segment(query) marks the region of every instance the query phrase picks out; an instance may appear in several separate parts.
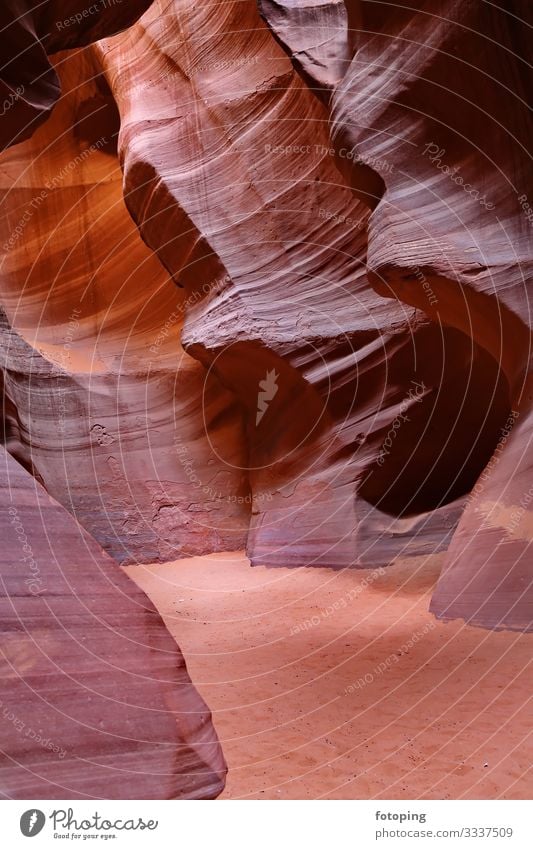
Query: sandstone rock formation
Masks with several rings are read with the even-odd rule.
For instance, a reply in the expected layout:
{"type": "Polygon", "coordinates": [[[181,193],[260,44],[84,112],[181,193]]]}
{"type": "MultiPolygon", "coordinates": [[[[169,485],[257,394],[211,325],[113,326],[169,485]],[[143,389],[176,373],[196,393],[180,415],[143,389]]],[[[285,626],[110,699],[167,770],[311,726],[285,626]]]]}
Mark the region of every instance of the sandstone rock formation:
{"type": "Polygon", "coordinates": [[[190,682],[181,653],[149,600],[77,523],[18,463],[0,448],[0,489],[3,495],[0,523],[2,545],[0,568],[2,583],[0,634],[2,650],[0,712],[0,794],[2,798],[33,799],[211,798],[222,792],[225,766],[208,710],[190,682]]]}
{"type": "MultiPolygon", "coordinates": [[[[516,0],[507,10],[480,1],[423,0],[411,7],[386,3],[230,2],[179,0],[156,0],[133,27],[71,56],[59,53],[54,61],[65,94],[48,123],[2,155],[2,291],[6,315],[3,349],[6,438],[9,449],[118,561],[154,560],[246,545],[253,564],[343,567],[385,565],[397,556],[449,550],[432,608],[436,614],[489,627],[531,629],[533,616],[528,547],[531,539],[530,334],[526,285],[531,261],[527,141],[531,130],[527,113],[526,4],[516,0]]],[[[45,45],[48,52],[78,44],[130,23],[143,10],[140,3],[129,19],[92,20],[45,45]]],[[[47,113],[58,92],[56,82],[34,101],[47,113]]],[[[66,4],[46,4],[48,25],[66,4]]]]}
{"type": "Polygon", "coordinates": [[[286,49],[298,70],[309,85],[321,99],[327,100],[332,90],[344,76],[349,66],[353,53],[351,39],[355,24],[359,21],[359,9],[353,10],[342,0],[334,0],[328,3],[322,3],[315,0],[287,0],[280,2],[273,0],[258,0],[259,11],[268,24],[279,43],[286,49]]]}
{"type": "MultiPolygon", "coordinates": [[[[117,177],[114,103],[105,87],[95,82],[89,53],[57,57],[58,77],[48,63],[41,41],[51,52],[118,29],[139,15],[141,4],[133,3],[122,14],[104,13],[88,27],[81,4],[40,3],[38,13],[8,2],[1,13],[15,51],[3,71],[3,147],[30,136],[58,98],[60,76],[65,94],[47,128],[3,155],[2,305],[0,321],[2,440],[27,471],[1,450],[0,491],[2,495],[2,635],[3,671],[0,795],[12,798],[213,798],[224,786],[225,765],[207,708],[191,685],[181,654],[149,601],[74,520],[42,490],[41,480],[119,560],[162,559],[184,551],[231,544],[242,535],[242,501],[228,501],[235,489],[242,494],[242,473],[223,473],[223,493],[218,468],[208,470],[211,487],[192,497],[189,468],[213,465],[195,422],[203,398],[203,423],[218,419],[227,449],[241,418],[221,391],[204,381],[200,368],[183,355],[176,331],[182,319],[183,304],[152,254],[144,248],[123,206],[117,177]],[[59,13],[67,15],[68,38],[41,38],[59,13]],[[177,449],[185,440],[189,450],[188,467],[177,449]],[[144,358],[148,347],[158,356],[156,366],[144,358]],[[142,308],[151,301],[156,314],[147,317],[142,308]],[[216,512],[221,503],[228,505],[220,522],[216,512]],[[173,417],[177,405],[182,409],[177,429],[173,417]],[[129,283],[129,300],[122,294],[129,283]]],[[[216,433],[208,449],[217,448],[216,433]]]]}
{"type": "Polygon", "coordinates": [[[0,181],[0,245],[4,251],[0,291],[10,327],[0,340],[6,399],[11,407],[9,449],[119,562],[148,562],[243,547],[248,520],[249,500],[240,414],[228,393],[211,379],[206,382],[203,368],[183,352],[179,339],[186,304],[184,294],[175,288],[155,256],[146,248],[124,206],[116,151],[117,117],[114,102],[88,51],[54,57],[64,93],[50,120],[27,141],[3,153],[0,181]],[[223,451],[229,466],[217,459],[223,451]]]}
{"type": "Polygon", "coordinates": [[[36,3],[31,0],[4,0],[0,9],[0,44],[2,59],[0,74],[0,107],[2,120],[0,124],[0,150],[29,138],[41,122],[46,120],[60,95],[59,79],[47,56],[61,50],[82,46],[132,24],[150,5],[150,0],[132,0],[118,4],[112,0],[96,0],[91,4],[76,0],[46,0],[36,3]]]}
{"type": "MultiPolygon", "coordinates": [[[[478,408],[488,413],[498,386],[504,385],[511,417],[502,417],[494,455],[471,492],[431,607],[438,616],[462,618],[489,627],[532,628],[531,519],[530,512],[532,468],[529,449],[532,427],[530,368],[531,333],[527,285],[532,266],[531,228],[523,204],[533,193],[528,145],[531,137],[531,117],[526,105],[533,81],[525,42],[532,7],[519,0],[503,7],[477,2],[463,4],[442,0],[429,0],[412,9],[395,9],[383,4],[361,4],[363,20],[354,62],[332,98],[333,140],[355,152],[364,167],[378,170],[384,189],[372,217],[368,243],[368,274],[377,292],[423,310],[437,327],[455,327],[492,359],[492,374],[483,388],[465,387],[464,398],[473,395],[478,408]],[[379,84],[373,70],[380,67],[379,84]]],[[[454,433],[442,449],[461,474],[454,433]]],[[[357,186],[359,165],[352,160],[347,169],[352,185],[357,186]]]]}
{"type": "Polygon", "coordinates": [[[236,395],[247,412],[250,480],[254,501],[248,551],[253,563],[348,566],[363,562],[364,553],[356,542],[356,529],[361,523],[354,497],[354,484],[374,459],[382,430],[385,435],[403,398],[400,386],[386,386],[384,363],[410,357],[412,328],[424,325],[423,317],[389,304],[368,288],[363,265],[368,211],[340,181],[330,149],[325,110],[296,75],[262,23],[253,3],[228,5],[224,20],[214,14],[215,4],[155,3],[140,23],[121,38],[96,46],[121,113],[121,152],[125,173],[125,200],[147,244],[156,251],[176,282],[190,294],[203,281],[210,293],[187,314],[183,338],[187,350],[236,395]],[[183,43],[175,35],[185,25],[200,36],[183,43]],[[264,417],[257,420],[261,393],[271,394],[264,417]],[[139,60],[150,45],[154,59],[148,67],[139,60]],[[356,386],[365,382],[358,408],[353,403],[356,386]],[[324,287],[332,291],[325,310],[324,287]],[[388,396],[377,410],[376,395],[388,396]],[[169,54],[174,63],[171,73],[166,69],[169,54]],[[295,408],[306,409],[303,417],[294,416],[295,408]],[[226,69],[225,83],[221,88],[221,69],[226,69]]]}
{"type": "MultiPolygon", "coordinates": [[[[494,505],[517,505],[529,469],[508,468],[517,489],[503,496],[499,484],[481,512],[469,495],[521,406],[529,343],[522,277],[529,254],[527,225],[518,200],[505,190],[511,175],[499,174],[507,154],[489,105],[505,85],[513,94],[516,149],[507,159],[519,186],[524,186],[521,33],[507,13],[481,3],[427,2],[412,10],[364,2],[329,24],[322,6],[260,4],[276,38],[263,26],[254,3],[226,4],[224,17],[217,14],[215,5],[159,0],[130,31],[94,47],[121,114],[120,154],[124,169],[125,201],[147,243],[186,292],[194,291],[200,281],[226,281],[187,313],[183,337],[185,348],[230,389],[246,409],[250,484],[255,499],[247,550],[253,562],[340,566],[388,562],[394,556],[447,545],[458,517],[467,505],[433,606],[437,613],[495,627],[531,627],[531,596],[522,558],[529,538],[512,540],[501,522],[484,543],[478,523],[496,522],[494,505]],[[501,75],[490,84],[488,38],[498,41],[501,75]],[[429,160],[434,145],[447,149],[451,165],[445,172],[429,160]],[[463,532],[476,537],[476,556],[460,542],[463,532]],[[314,24],[330,32],[319,52],[314,24]],[[339,82],[347,50],[355,53],[350,67],[339,82]],[[514,30],[518,32],[515,56],[508,49],[514,30]],[[295,59],[293,71],[277,42],[295,59]],[[460,599],[446,587],[456,586],[460,574],[460,599]],[[474,189],[476,168],[484,191],[474,189]],[[476,102],[477,114],[459,104],[476,102]]],[[[509,442],[528,439],[527,414],[521,412],[509,442]]]]}

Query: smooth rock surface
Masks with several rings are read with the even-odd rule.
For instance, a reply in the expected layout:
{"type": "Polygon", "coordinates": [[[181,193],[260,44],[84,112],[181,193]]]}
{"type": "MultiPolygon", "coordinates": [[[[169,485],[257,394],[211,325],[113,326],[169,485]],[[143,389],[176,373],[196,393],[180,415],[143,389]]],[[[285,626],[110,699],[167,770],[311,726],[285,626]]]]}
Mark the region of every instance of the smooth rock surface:
{"type": "Polygon", "coordinates": [[[0,50],[2,57],[2,67],[0,71],[0,149],[19,143],[29,137],[41,123],[47,119],[61,93],[59,79],[47,56],[63,49],[76,48],[116,32],[132,24],[150,5],[151,0],[128,0],[124,2],[101,0],[89,4],[80,0],[41,0],[37,3],[32,0],[3,0],[0,10],[0,50]]]}
{"type": "Polygon", "coordinates": [[[213,798],[224,788],[225,765],[208,710],[191,683],[181,653],[149,600],[60,505],[5,451],[0,448],[0,488],[3,495],[0,512],[2,596],[0,600],[1,681],[0,711],[0,795],[4,798],[29,799],[88,799],[213,798]]]}
{"type": "MultiPolygon", "coordinates": [[[[386,4],[361,4],[363,15],[358,48],[349,70],[332,98],[332,137],[339,152],[343,147],[354,152],[353,160],[341,160],[355,192],[369,191],[368,170],[381,190],[370,194],[369,203],[375,207],[368,236],[368,277],[378,292],[423,310],[437,326],[458,328],[489,354],[507,385],[510,418],[501,421],[494,452],[471,491],[431,606],[437,616],[458,617],[485,627],[533,628],[532,515],[531,506],[533,412],[531,402],[531,338],[530,279],[533,266],[532,216],[528,214],[533,185],[529,148],[533,126],[527,104],[533,83],[527,34],[531,21],[531,4],[519,1],[501,6],[479,2],[454,3],[447,0],[430,0],[414,8],[394,8],[386,4]]],[[[463,396],[474,395],[479,409],[490,410],[496,378],[477,391],[467,386],[463,396]]]]}
{"type": "MultiPolygon", "coordinates": [[[[479,71],[468,77],[451,59],[453,92],[437,101],[433,93],[449,66],[443,52],[434,57],[435,45],[462,44],[465,21],[474,20],[506,38],[506,13],[470,4],[460,13],[454,4],[424,4],[420,10],[349,9],[351,66],[331,95],[331,112],[311,93],[299,46],[311,38],[312,23],[321,24],[322,8],[287,4],[287,16],[262,3],[261,11],[277,38],[268,35],[253,3],[228,4],[221,18],[215,5],[159,0],[129,32],[94,46],[122,115],[120,146],[125,178],[125,201],[147,244],[156,252],[174,280],[190,292],[201,281],[225,280],[224,287],[187,311],[183,336],[185,348],[236,395],[246,412],[250,484],[254,500],[247,550],[252,563],[343,566],[381,564],[396,553],[417,554],[431,546],[447,546],[465,503],[467,525],[472,512],[468,496],[496,449],[519,400],[527,361],[528,331],[514,320],[508,286],[502,276],[502,301],[481,298],[485,283],[509,270],[510,257],[502,253],[489,199],[469,194],[420,155],[414,158],[411,136],[426,137],[450,118],[446,133],[461,139],[457,105],[463,90],[472,95],[486,78],[483,35],[473,36],[465,51],[478,59],[479,71]],[[450,208],[455,197],[465,201],[477,227],[493,240],[481,265],[468,227],[450,208]],[[513,338],[499,357],[495,332],[499,309],[513,338]],[[300,14],[294,35],[281,36],[280,21],[300,14]],[[449,197],[435,200],[432,173],[449,189],[449,197]],[[414,120],[410,99],[426,107],[429,121],[414,120]],[[283,56],[278,41],[287,49],[302,80],[283,56]],[[442,14],[437,27],[431,30],[435,9],[442,14]],[[404,84],[407,67],[415,90],[404,84]],[[472,289],[465,308],[460,298],[472,289]],[[171,55],[174,71],[165,70],[171,55]]],[[[498,194],[516,226],[520,256],[527,257],[525,221],[517,216],[517,203],[498,194]]],[[[507,593],[501,600],[500,625],[531,628],[527,613],[513,614],[507,593]]],[[[493,628],[495,617],[482,614],[483,597],[474,593],[467,604],[469,619],[493,628]]],[[[515,596],[525,589],[520,566],[513,581],[515,596]]],[[[515,59],[505,59],[503,75],[513,76],[515,59]]],[[[346,46],[328,46],[344,62],[346,46]]],[[[473,561],[465,552],[464,582],[473,561]]],[[[439,615],[455,615],[448,602],[445,610],[437,605],[439,615]]],[[[476,125],[465,112],[465,131],[476,125]]]]}
{"type": "MultiPolygon", "coordinates": [[[[528,93],[527,4],[517,0],[508,9],[476,0],[424,0],[413,7],[351,1],[345,6],[296,0],[227,3],[157,0],[131,29],[56,63],[67,95],[54,117],[32,140],[3,154],[2,283],[7,321],[3,359],[8,446],[119,560],[128,562],[238,547],[245,539],[252,564],[363,568],[418,554],[449,549],[431,607],[438,617],[463,619],[488,628],[533,628],[531,471],[530,313],[527,286],[532,264],[528,93]],[[59,355],[61,384],[38,384],[59,355]],[[68,442],[55,446],[57,420],[68,421],[68,442]],[[40,357],[37,382],[27,369],[40,357]],[[45,185],[44,197],[36,202],[34,189],[45,185]]],[[[80,44],[95,35],[87,21],[80,44]]]]}
{"type": "Polygon", "coordinates": [[[9,449],[119,562],[154,561],[245,545],[251,502],[246,474],[242,471],[245,455],[240,412],[229,394],[213,378],[206,381],[204,369],[184,352],[179,340],[186,305],[184,293],[175,287],[158,260],[143,243],[124,205],[116,147],[118,116],[110,93],[88,50],[54,57],[64,93],[50,120],[27,141],[3,153],[0,177],[0,248],[3,254],[0,295],[8,320],[0,341],[9,424],[9,449]],[[219,458],[223,452],[232,465],[222,464],[219,458]]]}

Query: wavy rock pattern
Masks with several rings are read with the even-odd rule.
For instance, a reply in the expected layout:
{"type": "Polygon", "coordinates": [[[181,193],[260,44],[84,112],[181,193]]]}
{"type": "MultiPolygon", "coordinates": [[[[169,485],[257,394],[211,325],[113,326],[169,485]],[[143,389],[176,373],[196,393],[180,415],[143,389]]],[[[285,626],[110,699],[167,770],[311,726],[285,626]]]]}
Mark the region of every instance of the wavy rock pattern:
{"type": "MultiPolygon", "coordinates": [[[[474,274],[492,274],[494,263],[474,255],[470,240],[455,249],[438,214],[421,216],[416,168],[426,175],[421,194],[435,202],[428,156],[419,155],[413,170],[409,132],[425,135],[440,124],[438,115],[424,124],[423,110],[403,133],[401,97],[425,104],[418,87],[428,85],[428,115],[435,99],[432,79],[424,79],[443,32],[452,45],[460,27],[455,4],[440,4],[439,26],[427,11],[369,10],[369,3],[348,11],[353,64],[332,95],[333,148],[326,129],[330,115],[290,67],[274,39],[263,26],[253,3],[202,6],[159,0],[129,32],[95,46],[121,114],[121,157],[125,171],[125,200],[147,244],[155,250],[177,283],[190,292],[198,281],[226,280],[225,286],[186,313],[184,347],[238,397],[247,412],[250,478],[255,503],[247,550],[254,563],[345,566],[389,562],[393,554],[432,550],[448,544],[467,497],[494,451],[516,398],[517,375],[525,366],[523,347],[528,337],[520,331],[513,343],[519,365],[515,374],[459,310],[461,291],[439,281],[461,255],[470,291],[474,274]],[[420,233],[433,218],[442,238],[420,233]],[[395,294],[407,307],[384,299],[395,294]],[[388,44],[393,53],[380,62],[388,44]],[[382,77],[368,71],[383,66],[382,77]],[[437,274],[436,245],[442,261],[437,274]],[[451,299],[447,318],[440,314],[451,299]]],[[[322,24],[323,8],[286,4],[287,16],[263,2],[260,10],[304,77],[327,88],[340,71],[321,79],[312,49],[304,61],[302,45],[313,45],[312,24],[322,24]]],[[[480,624],[524,627],[531,620],[503,594],[499,614],[480,610],[481,596],[465,594],[461,615],[480,624]]],[[[508,580],[518,595],[525,588],[520,570],[508,580]]],[[[469,195],[479,227],[485,227],[478,200],[469,195]]],[[[346,39],[339,35],[338,62],[346,61],[346,39]]],[[[484,305],[475,303],[478,322],[485,325],[484,305]]],[[[456,73],[454,90],[461,92],[466,80],[456,73]]],[[[458,186],[446,176],[446,185],[453,195],[458,186]]],[[[502,256],[497,267],[507,266],[510,258],[502,256]]],[[[441,107],[453,116],[456,104],[441,107]]],[[[445,571],[437,599],[448,581],[445,571]]],[[[327,51],[335,58],[332,38],[327,51]]],[[[450,607],[438,614],[456,615],[450,607]]]]}
{"type": "Polygon", "coordinates": [[[158,254],[176,282],[189,293],[202,281],[215,291],[187,312],[183,338],[186,348],[235,393],[248,415],[249,472],[254,504],[248,551],[254,563],[345,566],[365,562],[355,543],[355,529],[362,523],[354,502],[355,487],[375,457],[381,434],[386,433],[402,400],[401,386],[386,385],[384,363],[388,359],[398,367],[410,356],[412,325],[423,324],[413,311],[395,307],[371,292],[364,273],[365,234],[368,211],[339,179],[326,130],[327,113],[295,74],[261,21],[253,3],[227,4],[222,17],[211,3],[199,9],[188,3],[156,3],[138,26],[124,36],[96,46],[121,112],[121,157],[125,166],[125,200],[146,241],[158,254]],[[259,422],[257,415],[263,381],[272,376],[270,407],[259,422]],[[355,387],[365,379],[367,398],[354,410],[355,387]],[[375,408],[375,381],[386,396],[381,411],[375,408]],[[294,406],[307,408],[307,420],[294,417],[294,406]],[[196,34],[187,40],[178,38],[179,29],[196,34]],[[332,292],[324,310],[324,286],[332,292]],[[139,62],[151,46],[150,63],[139,62]],[[224,279],[222,290],[212,283],[224,279]]]}
{"type": "MultiPolygon", "coordinates": [[[[20,5],[8,3],[1,12],[2,24],[10,13],[23,15],[8,28],[14,60],[3,67],[2,92],[11,91],[3,104],[2,145],[29,137],[57,100],[61,78],[65,95],[48,127],[4,156],[2,175],[2,301],[10,318],[0,309],[2,439],[27,472],[1,449],[0,489],[6,501],[0,519],[4,549],[2,561],[2,708],[0,794],[4,798],[214,798],[223,790],[226,768],[209,712],[190,682],[182,656],[150,602],[76,522],[42,490],[39,479],[71,509],[118,560],[165,559],[181,552],[235,544],[244,526],[241,506],[227,507],[216,489],[191,497],[191,482],[177,448],[185,440],[194,462],[203,467],[217,442],[198,439],[200,407],[204,422],[222,418],[226,446],[240,420],[219,388],[207,385],[197,365],[183,354],[176,332],[182,322],[183,298],[178,299],[161,267],[142,244],[123,206],[115,154],[115,105],[88,56],[58,57],[58,76],[50,67],[38,40],[57,12],[78,14],[78,4],[42,4],[31,18],[20,5]],[[146,296],[156,312],[148,320],[143,311],[146,296]],[[29,83],[25,71],[38,73],[39,84],[29,83]],[[148,345],[158,364],[144,361],[148,345]],[[195,517],[195,531],[188,533],[190,510],[195,517]],[[17,88],[10,87],[11,74],[18,78],[17,88]],[[180,407],[178,429],[172,417],[180,407]],[[155,470],[151,481],[147,454],[155,470]]],[[[128,12],[103,14],[98,22],[63,40],[54,46],[70,46],[121,28],[143,9],[131,2],[128,12]]],[[[240,482],[241,475],[224,474],[224,500],[240,482]]],[[[214,483],[220,470],[209,470],[214,483]]],[[[46,47],[54,51],[53,34],[46,47]]]]}
{"type": "Polygon", "coordinates": [[[16,462],[0,448],[0,488],[6,497],[0,517],[2,539],[1,572],[2,721],[0,725],[0,748],[4,754],[0,768],[0,795],[4,798],[29,799],[91,799],[212,798],[219,794],[224,787],[225,765],[208,710],[190,682],[182,655],[150,601],[61,506],[16,462]]]}
{"type": "Polygon", "coordinates": [[[268,24],[279,43],[287,50],[296,67],[320,98],[326,98],[336,84],[344,77],[352,57],[350,35],[352,24],[350,11],[343,0],[325,3],[320,0],[289,0],[289,2],[276,2],[276,0],[258,0],[259,11],[268,24]]]}
{"type": "Polygon", "coordinates": [[[0,124],[0,150],[29,138],[38,126],[47,118],[60,95],[60,82],[46,55],[84,45],[131,25],[150,5],[150,0],[131,0],[119,4],[111,0],[96,0],[92,4],[76,0],[46,0],[36,3],[31,0],[3,0],[0,10],[0,45],[3,65],[0,74],[0,108],[2,120],[0,124]]]}
{"type": "MultiPolygon", "coordinates": [[[[131,29],[56,65],[66,94],[51,120],[28,141],[4,154],[2,171],[5,323],[3,358],[8,447],[118,560],[152,560],[239,546],[245,538],[252,563],[341,567],[385,565],[397,556],[449,549],[432,607],[436,615],[494,628],[532,629],[533,616],[528,548],[531,541],[531,401],[529,308],[526,287],[531,264],[527,91],[525,4],[517,0],[505,10],[476,0],[423,0],[413,8],[386,3],[236,2],[157,0],[131,29]],[[144,240],[127,221],[113,143],[119,125],[124,201],[144,240]],[[60,450],[53,452],[58,420],[66,430],[60,450]]],[[[129,23],[143,10],[138,6],[129,19],[92,20],[45,44],[48,52],[82,43],[129,23]]],[[[57,77],[43,73],[35,101],[46,114],[58,95],[57,77]]],[[[50,27],[58,8],[52,2],[35,25],[50,27]]],[[[29,105],[20,94],[9,106],[10,121],[29,105]]]]}
{"type": "Polygon", "coordinates": [[[240,470],[244,456],[239,412],[230,398],[213,379],[206,382],[203,368],[184,353],[179,340],[184,311],[184,295],[176,289],[155,257],[143,244],[123,204],[120,169],[115,155],[117,119],[114,103],[87,51],[55,57],[64,94],[51,119],[28,141],[4,153],[0,187],[0,243],[4,252],[0,290],[10,325],[0,341],[9,423],[8,445],[12,453],[39,478],[50,494],[67,507],[111,555],[121,562],[148,562],[243,547],[250,509],[246,476],[240,470]],[[216,455],[224,449],[234,467],[222,466],[216,455]]]}
{"type": "MultiPolygon", "coordinates": [[[[533,193],[528,145],[532,127],[526,104],[532,81],[525,36],[531,5],[519,1],[500,9],[495,4],[434,1],[416,10],[375,10],[360,34],[359,49],[332,102],[333,137],[337,146],[350,148],[367,168],[378,170],[385,188],[370,222],[368,246],[369,277],[378,292],[422,309],[437,326],[458,328],[491,356],[506,383],[512,415],[501,427],[494,457],[472,490],[431,607],[438,616],[457,617],[488,627],[532,628],[533,608],[529,547],[531,540],[531,454],[527,451],[532,429],[530,377],[531,341],[527,285],[531,272],[533,254],[530,225],[524,204],[533,193]]],[[[476,397],[477,406],[484,411],[491,409],[491,380],[476,397]]],[[[349,167],[351,184],[358,186],[358,162],[349,167]]]]}

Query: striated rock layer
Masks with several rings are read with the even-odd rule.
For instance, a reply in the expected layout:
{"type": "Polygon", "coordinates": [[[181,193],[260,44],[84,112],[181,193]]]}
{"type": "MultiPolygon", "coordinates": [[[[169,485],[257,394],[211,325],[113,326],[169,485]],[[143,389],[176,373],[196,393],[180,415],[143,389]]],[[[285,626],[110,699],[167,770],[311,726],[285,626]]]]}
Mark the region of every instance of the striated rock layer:
{"type": "Polygon", "coordinates": [[[0,181],[0,244],[3,254],[0,293],[9,324],[0,339],[8,422],[7,443],[9,449],[117,560],[124,562],[151,562],[216,550],[233,550],[244,545],[250,509],[249,489],[242,468],[245,456],[240,413],[231,397],[212,379],[206,380],[203,368],[183,352],[179,339],[186,302],[153,254],[144,246],[123,202],[120,171],[116,157],[117,112],[110,93],[87,51],[55,57],[64,95],[49,121],[29,140],[3,153],[0,181]],[[218,458],[223,449],[233,465],[223,465],[218,458]]]}
{"type": "MultiPolygon", "coordinates": [[[[462,139],[469,127],[453,126],[458,101],[487,82],[485,36],[473,36],[466,55],[479,58],[479,74],[467,75],[453,52],[466,36],[465,20],[503,36],[505,13],[495,9],[486,17],[476,2],[460,13],[458,3],[425,4],[417,11],[349,9],[347,36],[341,20],[320,60],[310,30],[313,23],[324,23],[322,7],[299,6],[294,28],[265,2],[260,9],[276,35],[269,34],[254,3],[202,4],[159,0],[130,31],[94,47],[121,113],[120,154],[124,170],[125,201],[145,240],[188,296],[205,282],[209,293],[185,313],[184,346],[237,397],[245,410],[253,509],[247,550],[253,563],[343,566],[389,562],[397,554],[433,550],[448,544],[466,503],[466,510],[446,568],[433,606],[437,613],[495,627],[531,627],[531,596],[523,566],[509,563],[526,546],[501,539],[507,552],[495,572],[478,561],[500,556],[481,538],[476,557],[458,541],[479,512],[470,494],[520,407],[530,334],[522,321],[525,301],[509,293],[524,271],[526,224],[517,201],[497,192],[518,236],[511,257],[498,233],[500,226],[472,192],[466,201],[473,220],[458,215],[467,193],[420,152],[413,165],[413,151],[422,138],[442,144],[440,132],[462,139]],[[442,601],[452,572],[463,576],[461,607],[442,601]],[[307,86],[310,78],[313,88],[332,89],[330,112],[307,86]],[[454,95],[434,97],[451,66],[454,95]],[[497,315],[513,336],[499,349],[497,315]],[[347,52],[356,52],[348,71],[334,88],[347,52]],[[502,298],[486,300],[488,283],[502,287],[502,298]],[[296,73],[278,43],[294,55],[296,73]],[[484,253],[478,246],[482,235],[491,242],[484,253]],[[442,195],[434,191],[436,181],[447,186],[442,195]],[[317,67],[330,68],[322,79],[317,67]]],[[[519,57],[512,59],[500,37],[504,79],[518,80],[519,57]]],[[[527,439],[526,415],[508,439],[527,439]]],[[[485,151],[480,174],[499,171],[485,151]]],[[[517,98],[516,124],[523,123],[517,98]]]]}
{"type": "Polygon", "coordinates": [[[132,24],[150,6],[150,0],[128,0],[124,3],[113,0],[97,0],[90,4],[77,0],[43,0],[37,3],[32,0],[3,0],[0,10],[0,44],[2,59],[0,74],[0,150],[29,138],[40,124],[47,119],[60,94],[60,84],[57,74],[48,59],[48,54],[85,45],[106,35],[110,35],[132,24]]]}
{"type": "Polygon", "coordinates": [[[0,795],[4,798],[31,799],[89,799],[212,798],[219,794],[224,787],[225,765],[206,706],[190,682],[182,655],[150,601],[60,505],[14,460],[0,448],[0,488],[4,495],[0,519],[2,546],[0,565],[2,582],[0,639],[2,654],[0,673],[2,681],[0,739],[0,795]]]}
{"type": "Polygon", "coordinates": [[[283,2],[272,0],[258,0],[258,8],[263,18],[268,24],[279,43],[287,50],[296,67],[306,81],[319,97],[326,99],[335,85],[342,79],[349,65],[352,55],[350,36],[352,29],[351,11],[343,0],[334,0],[325,4],[319,0],[290,0],[283,2]]]}
{"type": "MultiPolygon", "coordinates": [[[[245,539],[252,564],[343,567],[385,565],[399,555],[449,550],[432,606],[436,615],[494,628],[533,628],[533,599],[528,553],[532,533],[530,345],[528,282],[532,255],[529,175],[525,3],[515,0],[507,10],[476,0],[421,0],[414,8],[387,3],[235,2],[157,0],[132,28],[70,57],[55,58],[65,95],[48,124],[2,157],[3,345],[6,445],[118,560],[153,560],[238,546],[245,539]]],[[[87,21],[82,40],[54,41],[55,48],[83,43],[95,35],[87,21]]]]}
{"type": "MultiPolygon", "coordinates": [[[[385,4],[362,4],[363,20],[355,59],[332,98],[332,134],[338,150],[345,146],[356,154],[351,162],[344,160],[345,172],[357,191],[360,167],[378,171],[384,189],[370,221],[368,244],[368,275],[377,292],[423,310],[437,326],[457,328],[487,353],[497,367],[509,397],[510,417],[501,421],[495,453],[472,489],[431,606],[436,615],[449,618],[460,616],[473,623],[491,627],[532,628],[533,615],[532,578],[530,548],[533,524],[530,510],[532,475],[530,443],[533,423],[531,404],[531,333],[528,285],[532,267],[533,249],[527,201],[533,194],[528,146],[532,129],[527,103],[533,82],[526,43],[530,4],[518,0],[503,8],[481,2],[457,3],[450,0],[431,0],[414,9],[395,9],[385,4]]],[[[483,391],[469,385],[461,396],[473,396],[480,412],[490,410],[498,381],[489,379],[483,391]]],[[[442,448],[454,456],[457,446],[452,432],[442,448]]],[[[458,476],[461,468],[453,456],[458,476]]]]}
{"type": "MultiPolygon", "coordinates": [[[[237,396],[247,415],[248,466],[254,505],[247,552],[254,563],[343,566],[364,565],[366,550],[359,542],[369,513],[376,528],[373,506],[354,497],[410,388],[402,373],[413,358],[412,336],[425,331],[423,316],[378,298],[367,285],[364,264],[367,210],[340,177],[330,150],[326,111],[296,74],[260,19],[254,3],[226,4],[224,17],[217,13],[216,4],[156,3],[138,25],[122,37],[100,43],[96,49],[121,112],[120,148],[125,174],[125,200],[144,237],[188,296],[205,282],[209,293],[187,311],[183,339],[186,349],[237,396]],[[398,376],[394,383],[385,380],[388,367],[398,376]],[[180,27],[196,35],[179,40],[180,27]],[[293,414],[297,408],[306,410],[304,418],[293,414]]],[[[390,559],[394,531],[397,535],[396,552],[413,538],[410,527],[385,522],[386,554],[373,539],[372,561],[390,559]]],[[[431,531],[432,546],[449,533],[449,524],[431,531]]],[[[430,380],[432,366],[416,375],[430,380]]],[[[426,390],[438,384],[434,375],[426,390]]],[[[408,408],[417,402],[407,397],[408,408]]]]}

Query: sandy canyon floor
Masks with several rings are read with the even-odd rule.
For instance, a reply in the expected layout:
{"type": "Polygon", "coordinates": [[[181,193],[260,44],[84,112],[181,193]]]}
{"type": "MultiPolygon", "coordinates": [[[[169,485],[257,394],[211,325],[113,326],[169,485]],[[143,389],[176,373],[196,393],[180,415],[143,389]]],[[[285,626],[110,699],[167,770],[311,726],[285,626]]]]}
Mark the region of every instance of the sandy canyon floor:
{"type": "Polygon", "coordinates": [[[533,635],[488,632],[458,623],[437,623],[426,609],[442,560],[440,555],[397,562],[385,570],[335,572],[320,568],[296,569],[252,568],[242,552],[197,557],[161,565],[128,567],[125,571],[148,593],[183,650],[192,679],[210,707],[229,767],[227,786],[222,798],[335,799],[372,798],[529,798],[531,791],[531,670],[533,635]]]}

